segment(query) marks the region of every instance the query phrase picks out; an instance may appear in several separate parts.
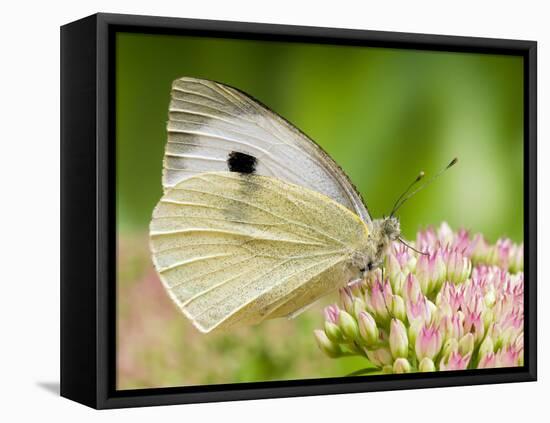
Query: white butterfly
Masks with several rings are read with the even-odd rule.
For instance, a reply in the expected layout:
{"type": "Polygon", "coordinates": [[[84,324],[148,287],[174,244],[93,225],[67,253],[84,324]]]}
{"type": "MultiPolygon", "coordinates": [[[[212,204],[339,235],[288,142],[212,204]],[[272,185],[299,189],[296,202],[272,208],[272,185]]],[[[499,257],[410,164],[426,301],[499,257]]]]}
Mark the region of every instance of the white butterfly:
{"type": "Polygon", "coordinates": [[[151,247],[154,264],[169,295],[202,333],[247,324],[256,324],[268,318],[296,315],[319,298],[373,268],[381,266],[386,251],[391,242],[400,238],[399,220],[392,215],[409,196],[403,197],[423,174],[419,176],[399,200],[389,218],[372,220],[362,198],[341,168],[314,142],[288,122],[242,92],[217,82],[191,78],[180,78],[173,83],[169,109],[168,138],[164,159],[163,182],[164,194],[154,211],[150,227],[151,247]]]}

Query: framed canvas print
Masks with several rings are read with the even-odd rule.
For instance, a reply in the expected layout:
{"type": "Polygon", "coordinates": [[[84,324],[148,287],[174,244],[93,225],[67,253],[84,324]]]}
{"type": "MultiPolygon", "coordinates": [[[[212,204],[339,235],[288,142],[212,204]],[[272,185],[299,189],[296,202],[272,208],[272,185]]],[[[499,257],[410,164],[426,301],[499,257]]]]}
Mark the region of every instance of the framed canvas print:
{"type": "Polygon", "coordinates": [[[536,42],[106,14],[97,14],[61,27],[61,223],[61,395],[87,405],[102,408],[527,381],[536,380],[536,42]]]}

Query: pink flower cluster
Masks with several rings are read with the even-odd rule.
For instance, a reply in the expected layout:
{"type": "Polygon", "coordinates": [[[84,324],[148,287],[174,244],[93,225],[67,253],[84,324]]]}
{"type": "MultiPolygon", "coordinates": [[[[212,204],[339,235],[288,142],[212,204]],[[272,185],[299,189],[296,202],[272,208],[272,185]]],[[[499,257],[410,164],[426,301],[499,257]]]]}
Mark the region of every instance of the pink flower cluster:
{"type": "Polygon", "coordinates": [[[365,357],[373,367],[382,372],[399,373],[416,371],[459,370],[472,368],[509,367],[523,365],[523,323],[524,319],[523,296],[524,281],[523,270],[523,244],[517,245],[508,239],[501,239],[491,246],[481,235],[470,236],[466,230],[454,231],[444,222],[438,229],[430,228],[418,233],[414,248],[429,254],[419,254],[399,243],[393,244],[386,257],[383,269],[374,270],[363,280],[356,281],[340,290],[340,304],[326,307],[324,329],[315,330],[314,334],[320,349],[333,359],[345,355],[360,355],[365,357]]]}

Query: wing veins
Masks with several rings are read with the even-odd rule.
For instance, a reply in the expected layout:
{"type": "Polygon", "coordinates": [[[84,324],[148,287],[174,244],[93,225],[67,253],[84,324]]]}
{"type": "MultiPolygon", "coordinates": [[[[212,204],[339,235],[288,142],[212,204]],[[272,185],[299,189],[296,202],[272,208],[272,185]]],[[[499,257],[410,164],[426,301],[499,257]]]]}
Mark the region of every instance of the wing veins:
{"type": "Polygon", "coordinates": [[[190,160],[200,160],[211,161],[222,162],[226,162],[226,160],[224,159],[217,158],[204,156],[200,156],[182,153],[175,153],[167,152],[166,151],[165,156],[180,158],[186,158],[190,160]]]}
{"type": "Polygon", "coordinates": [[[152,252],[157,254],[161,254],[169,251],[178,250],[182,250],[186,247],[191,248],[198,246],[214,246],[227,245],[231,245],[237,247],[241,247],[242,245],[243,244],[235,243],[222,243],[216,242],[218,243],[207,243],[187,244],[189,245],[171,247],[163,249],[157,250],[151,249],[152,252]]]}
{"type": "MultiPolygon", "coordinates": [[[[255,296],[250,299],[242,304],[230,314],[226,316],[222,319],[217,322],[212,328],[213,329],[219,325],[251,303],[256,300],[261,296],[272,290],[288,280],[328,261],[328,258],[326,260],[319,262],[313,264],[305,268],[296,271],[282,279],[276,282],[278,283],[263,290],[255,296]]],[[[266,274],[271,272],[277,268],[285,264],[291,260],[286,260],[281,263],[259,277],[247,283],[243,288],[245,288],[251,284],[258,281],[262,277],[266,274]]],[[[211,309],[216,306],[224,300],[222,299],[204,310],[199,314],[196,317],[200,316],[211,309]]],[[[326,269],[325,267],[323,270],[318,272],[317,275],[326,269]]],[[[238,323],[242,318],[234,322],[238,323]]],[[[297,286],[293,291],[298,288],[297,286]]],[[[299,285],[300,287],[303,283],[299,285]]]]}
{"type": "Polygon", "coordinates": [[[232,235],[245,238],[252,238],[255,240],[260,240],[280,242],[285,242],[303,245],[326,247],[326,244],[286,239],[281,239],[262,237],[257,237],[242,233],[225,230],[214,229],[210,228],[187,228],[185,229],[180,229],[165,231],[150,231],[151,237],[156,237],[160,236],[173,235],[185,233],[192,233],[199,232],[216,233],[223,234],[232,235]]]}
{"type": "MultiPolygon", "coordinates": [[[[266,210],[248,203],[241,200],[236,200],[248,205],[255,207],[263,211],[270,213],[274,216],[281,219],[285,220],[288,224],[295,224],[310,230],[312,230],[322,236],[330,239],[341,245],[345,245],[342,241],[335,238],[325,232],[318,229],[312,226],[308,226],[296,221],[291,220],[275,214],[266,210]]],[[[266,189],[279,195],[281,194],[277,191],[276,191],[268,186],[262,185],[250,180],[249,179],[248,183],[253,184],[261,188],[266,189]]],[[[289,201],[301,212],[304,217],[306,216],[299,205],[297,204],[291,196],[288,196],[287,199],[289,201]]],[[[224,178],[235,179],[227,176],[216,172],[216,176],[224,178]]],[[[218,195],[223,198],[230,199],[230,198],[224,196],[218,195]]],[[[208,181],[201,177],[197,177],[205,180],[207,183],[208,181]]],[[[217,195],[216,193],[211,195],[217,195]]]]}
{"type": "Polygon", "coordinates": [[[181,93],[194,95],[200,97],[211,100],[220,104],[223,105],[224,103],[217,98],[209,96],[198,91],[192,91],[181,88],[175,85],[171,87],[173,91],[181,92],[181,93]]]}
{"type": "MultiPolygon", "coordinates": [[[[226,271],[226,267],[221,267],[221,268],[213,270],[206,272],[192,278],[184,280],[178,283],[171,286],[170,285],[170,290],[188,283],[193,282],[206,276],[208,276],[221,271],[226,271]]],[[[254,257],[247,257],[233,264],[234,265],[238,265],[243,263],[249,260],[254,257]]]]}
{"type": "Polygon", "coordinates": [[[234,253],[226,254],[216,254],[208,256],[203,256],[177,262],[163,268],[159,268],[158,271],[159,273],[163,273],[169,270],[172,270],[179,267],[198,262],[212,259],[216,258],[234,256],[234,253]]]}
{"type": "MultiPolygon", "coordinates": [[[[245,201],[231,197],[216,193],[202,191],[194,189],[186,188],[180,188],[176,186],[172,190],[179,190],[204,194],[213,196],[225,199],[225,200],[234,201],[262,211],[266,213],[270,214],[277,218],[282,220],[289,224],[293,224],[317,233],[320,235],[325,235],[315,228],[306,225],[300,222],[291,220],[282,216],[276,214],[268,210],[261,207],[245,201]]],[[[343,242],[338,240],[337,242],[342,245],[344,245],[343,242]]],[[[326,237],[330,239],[334,239],[332,237],[328,236],[326,237]]],[[[321,245],[327,245],[325,244],[318,244],[321,245]]],[[[258,186],[262,187],[261,185],[258,186]]]]}

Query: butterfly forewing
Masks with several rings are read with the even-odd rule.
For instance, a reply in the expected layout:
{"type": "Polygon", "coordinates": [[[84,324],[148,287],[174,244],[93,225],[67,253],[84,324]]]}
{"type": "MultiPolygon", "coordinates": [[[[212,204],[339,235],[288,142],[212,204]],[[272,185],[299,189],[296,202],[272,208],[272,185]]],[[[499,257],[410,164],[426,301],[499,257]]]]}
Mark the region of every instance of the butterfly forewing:
{"type": "Polygon", "coordinates": [[[165,192],[183,180],[199,173],[215,171],[232,171],[230,157],[233,152],[244,153],[254,159],[253,166],[247,168],[247,173],[270,176],[322,193],[356,213],[364,221],[370,226],[371,219],[361,197],[339,166],[316,144],[304,134],[285,120],[249,96],[231,87],[212,81],[190,78],[180,78],[173,83],[169,109],[168,138],[164,159],[163,186],[165,192]]]}
{"type": "Polygon", "coordinates": [[[180,182],[164,194],[154,211],[150,229],[153,261],[166,288],[176,303],[201,331],[207,332],[215,328],[227,328],[243,324],[255,324],[267,318],[289,315],[347,282],[351,276],[350,258],[353,252],[365,244],[369,228],[353,213],[328,197],[277,178],[226,172],[214,172],[195,175],[180,182]]]}

